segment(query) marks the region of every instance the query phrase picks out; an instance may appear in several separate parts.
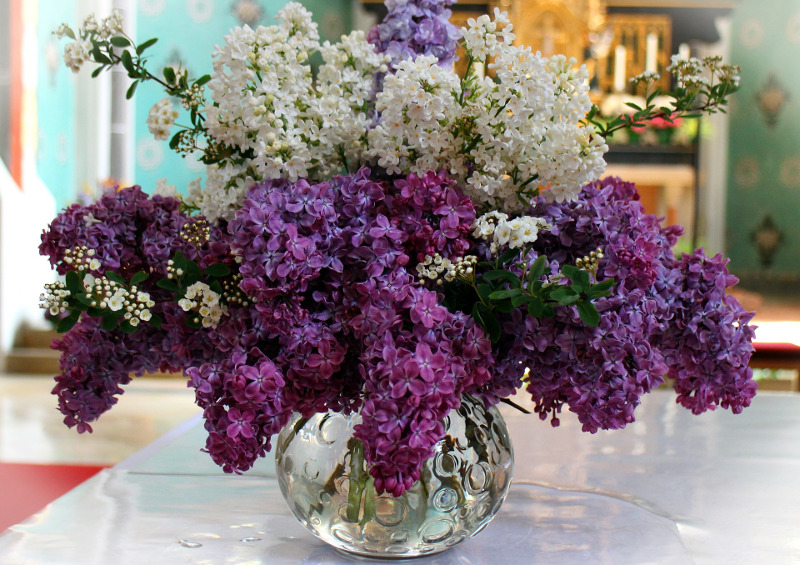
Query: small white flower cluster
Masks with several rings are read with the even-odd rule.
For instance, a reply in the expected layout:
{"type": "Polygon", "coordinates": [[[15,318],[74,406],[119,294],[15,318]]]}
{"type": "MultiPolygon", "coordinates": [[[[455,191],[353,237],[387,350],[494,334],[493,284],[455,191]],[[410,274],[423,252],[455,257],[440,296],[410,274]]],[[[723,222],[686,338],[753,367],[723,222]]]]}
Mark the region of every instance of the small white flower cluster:
{"type": "Polygon", "coordinates": [[[250,305],[249,301],[239,285],[242,279],[242,275],[240,273],[236,273],[229,279],[223,279],[221,282],[223,289],[222,297],[226,304],[240,305],[241,306],[246,307],[250,305]]]}
{"type": "Polygon", "coordinates": [[[673,74],[681,87],[691,90],[699,90],[713,84],[724,83],[734,87],[738,87],[740,78],[740,68],[734,65],[722,64],[721,56],[712,56],[706,57],[701,60],[694,58],[684,59],[679,55],[672,55],[671,63],[667,70],[673,74]]]}
{"type": "Polygon", "coordinates": [[[148,128],[151,134],[158,140],[167,140],[170,136],[170,130],[178,116],[178,112],[173,107],[171,100],[168,98],[163,98],[150,109],[147,121],[148,128]]]}
{"type": "Polygon", "coordinates": [[[87,40],[77,40],[66,44],[63,55],[65,64],[75,73],[78,73],[83,64],[89,60],[89,52],[93,47],[91,41],[87,40]]]}
{"type": "Polygon", "coordinates": [[[311,14],[298,3],[290,2],[277,14],[278,24],[253,30],[247,26],[234,29],[214,55],[212,80],[208,83],[214,104],[205,105],[207,132],[216,142],[253,155],[246,165],[225,164],[208,168],[206,190],[193,202],[209,220],[230,219],[247,190],[256,180],[287,178],[293,181],[303,177],[316,178],[340,171],[343,165],[362,163],[365,148],[364,138],[371,119],[369,112],[375,73],[387,71],[388,56],[377,54],[362,32],[356,30],[337,43],[320,45],[316,24],[311,19],[311,14]],[[308,60],[315,51],[320,51],[324,62],[315,83],[308,60]]]}
{"type": "MultiPolygon", "coordinates": [[[[78,72],[83,64],[89,60],[89,52],[93,47],[93,39],[106,40],[111,37],[122,33],[122,17],[119,11],[114,11],[112,14],[98,23],[94,15],[90,14],[85,20],[74,41],[65,45],[64,56],[65,64],[74,72],[78,72]]],[[[67,24],[63,23],[53,32],[59,40],[65,36],[74,37],[73,33],[67,24]]]]}
{"type": "Polygon", "coordinates": [[[495,210],[478,217],[473,225],[473,237],[484,239],[491,242],[490,251],[495,254],[499,248],[506,245],[512,249],[520,248],[537,240],[539,231],[551,227],[544,219],[530,216],[522,216],[509,220],[507,214],[495,210]]]}
{"type": "Polygon", "coordinates": [[[186,242],[199,248],[210,240],[210,227],[207,221],[201,217],[194,217],[182,227],[179,233],[179,237],[186,242]]]}
{"type": "Polygon", "coordinates": [[[441,286],[446,282],[450,282],[458,278],[463,279],[467,279],[471,278],[478,260],[477,256],[471,255],[460,257],[454,262],[438,254],[432,255],[426,255],[425,260],[417,265],[417,273],[422,282],[429,281],[436,281],[436,284],[441,286]]]}
{"type": "Polygon", "coordinates": [[[61,281],[57,281],[52,283],[48,283],[44,285],[44,292],[40,294],[40,308],[47,310],[52,316],[56,316],[67,311],[68,303],[67,298],[71,295],[70,291],[66,289],[65,283],[61,281]]]}
{"type": "Polygon", "coordinates": [[[135,285],[129,289],[105,277],[95,278],[88,275],[84,280],[84,287],[87,292],[86,298],[91,300],[91,306],[103,310],[107,309],[112,312],[123,311],[123,319],[135,327],[142,322],[148,322],[152,317],[151,309],[155,304],[148,293],[139,291],[135,285]]]}
{"type": "Polygon", "coordinates": [[[684,59],[679,55],[673,55],[671,59],[671,64],[666,70],[674,75],[678,82],[679,86],[689,89],[697,88],[710,85],[701,61],[695,58],[684,59]]]}
{"type": "Polygon", "coordinates": [[[186,312],[195,312],[199,315],[194,319],[195,323],[202,323],[203,327],[210,328],[216,328],[222,316],[227,314],[227,307],[220,302],[221,295],[211,290],[207,284],[200,282],[196,282],[188,287],[184,296],[178,302],[179,306],[186,312]]]}
{"type": "Polygon", "coordinates": [[[576,267],[579,269],[596,274],[599,266],[599,262],[604,256],[602,248],[598,248],[583,258],[576,259],[576,267]]]}
{"type": "Polygon", "coordinates": [[[642,73],[631,78],[629,82],[637,86],[640,84],[644,84],[647,87],[653,84],[661,78],[660,74],[656,72],[650,71],[646,71],[642,73]]]}
{"type": "Polygon", "coordinates": [[[175,267],[174,262],[171,258],[167,263],[166,270],[168,279],[176,279],[182,276],[184,273],[183,269],[175,267]]]}
{"type": "Polygon", "coordinates": [[[505,13],[496,10],[494,19],[485,16],[469,21],[463,32],[467,55],[480,64],[491,57],[496,78],[469,76],[464,89],[455,72],[439,69],[432,57],[421,56],[400,64],[395,75],[386,77],[383,90],[377,96],[377,109],[382,112],[380,122],[369,133],[369,155],[391,173],[422,173],[444,167],[460,179],[468,194],[475,202],[513,213],[523,212],[528,205],[518,197],[539,189],[551,200],[561,201],[574,198],[584,184],[599,177],[605,169],[603,155],[609,148],[592,127],[581,123],[592,106],[588,93],[588,72],[584,66],[574,69],[576,62],[561,56],[545,58],[526,47],[511,46],[512,28],[505,13]]]}
{"type": "Polygon", "coordinates": [[[123,29],[123,21],[121,13],[116,9],[112,14],[98,23],[93,13],[89,14],[84,21],[82,26],[79,31],[79,35],[84,35],[84,32],[94,32],[101,40],[105,40],[111,37],[122,33],[123,29]]]}
{"type": "Polygon", "coordinates": [[[95,257],[96,253],[94,249],[88,249],[85,245],[81,245],[72,248],[66,249],[64,253],[63,262],[78,271],[99,271],[102,266],[100,261],[95,257]]]}

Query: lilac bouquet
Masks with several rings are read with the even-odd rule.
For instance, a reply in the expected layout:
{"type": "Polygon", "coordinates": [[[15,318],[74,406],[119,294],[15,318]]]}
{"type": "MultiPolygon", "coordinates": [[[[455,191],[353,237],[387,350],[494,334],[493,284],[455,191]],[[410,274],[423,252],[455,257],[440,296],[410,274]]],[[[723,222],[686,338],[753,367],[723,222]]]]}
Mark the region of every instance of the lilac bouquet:
{"type": "MultiPolygon", "coordinates": [[[[401,495],[419,479],[421,467],[444,434],[443,419],[467,394],[491,406],[525,390],[540,417],[556,425],[565,405],[588,431],[622,428],[632,420],[641,396],[671,378],[681,404],[698,413],[721,406],[739,413],[756,393],[750,368],[752,319],[725,290],[736,282],[720,256],[709,258],[701,250],[676,258],[671,250],[681,231],[644,212],[633,186],[616,179],[601,180],[605,137],[613,129],[656,118],[667,110],[648,106],[632,117],[598,126],[587,91],[586,70],[559,56],[547,59],[510,44],[514,37],[506,15],[482,16],[460,31],[447,22],[446,1],[394,1],[386,20],[368,34],[354,32],[336,44],[320,43],[311,17],[299,4],[287,4],[274,27],[236,28],[214,55],[214,74],[193,80],[168,68],[158,77],[147,70],[142,54],[155,40],[137,46],[123,33],[117,15],[98,23],[91,16],[76,33],[65,25],[56,32],[72,39],[64,55],[73,70],[89,59],[103,70],[121,64],[135,83],[154,80],[183,105],[191,123],[171,135],[170,147],[207,164],[206,184],[193,183],[184,197],[162,184],[152,197],[136,186],[105,193],[95,204],[70,206],[45,231],[40,248],[63,279],[48,285],[41,299],[66,335],[53,344],[62,354],[55,390],[66,424],[84,432],[113,405],[132,376],[155,370],[184,372],[203,410],[208,438],[204,449],[228,472],[244,472],[271,449],[271,439],[296,412],[307,418],[322,411],[359,412],[363,420],[355,429],[377,491],[401,495]],[[464,77],[451,70],[457,44],[463,47],[469,62],[464,77]],[[314,76],[307,61],[313,51],[325,61],[314,76]],[[493,79],[475,70],[489,61],[493,79]]],[[[706,110],[716,111],[736,85],[735,72],[716,61],[677,65],[680,83],[671,112],[706,110]],[[687,65],[718,78],[713,90],[686,74],[687,65]]],[[[154,107],[147,120],[155,136],[168,139],[177,113],[168,97],[154,107]]]]}

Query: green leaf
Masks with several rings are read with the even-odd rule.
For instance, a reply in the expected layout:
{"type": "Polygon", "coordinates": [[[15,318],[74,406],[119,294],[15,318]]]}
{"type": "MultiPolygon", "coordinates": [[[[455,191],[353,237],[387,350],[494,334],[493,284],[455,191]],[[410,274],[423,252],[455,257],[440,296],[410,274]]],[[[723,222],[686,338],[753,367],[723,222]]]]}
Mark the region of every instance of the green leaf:
{"type": "Polygon", "coordinates": [[[530,316],[538,318],[538,317],[542,316],[544,305],[540,298],[528,303],[528,312],[530,316]]]}
{"type": "Polygon", "coordinates": [[[570,279],[574,283],[580,287],[580,289],[584,291],[589,289],[590,279],[589,273],[571,265],[566,265],[561,268],[562,273],[570,279]]]}
{"type": "Polygon", "coordinates": [[[571,287],[561,286],[554,290],[550,293],[550,297],[554,300],[559,302],[564,303],[564,301],[573,297],[578,298],[580,293],[576,293],[571,287]]]}
{"type": "Polygon", "coordinates": [[[180,251],[177,251],[173,258],[173,266],[177,269],[181,269],[185,271],[186,270],[187,262],[188,261],[184,254],[180,251]]]}
{"type": "Polygon", "coordinates": [[[512,283],[516,286],[520,287],[522,283],[517,275],[511,272],[503,270],[493,270],[481,275],[486,280],[504,280],[508,281],[512,283]]]}
{"type": "Polygon", "coordinates": [[[70,291],[71,296],[76,298],[80,295],[86,293],[82,283],[82,279],[80,275],[75,271],[67,271],[65,278],[66,289],[70,291]]]}
{"type": "Polygon", "coordinates": [[[126,99],[131,99],[133,96],[135,92],[138,85],[138,80],[134,80],[128,89],[126,93],[126,99]]]}
{"type": "Polygon", "coordinates": [[[77,322],[80,316],[81,312],[78,310],[72,312],[67,316],[59,321],[56,327],[56,331],[59,333],[63,333],[69,331],[77,322]]]}
{"type": "Polygon", "coordinates": [[[120,55],[121,62],[123,66],[129,74],[136,74],[136,69],[132,57],[129,51],[125,50],[120,55]]]}
{"type": "Polygon", "coordinates": [[[153,38],[146,41],[139,45],[136,49],[137,54],[140,55],[147,49],[153,45],[158,41],[158,38],[153,38]]]}
{"type": "Polygon", "coordinates": [[[209,82],[211,79],[210,75],[206,74],[197,79],[194,83],[194,85],[198,86],[202,86],[209,82]]]}
{"type": "Polygon", "coordinates": [[[143,271],[139,271],[133,275],[130,281],[131,286],[138,285],[142,282],[148,278],[149,274],[143,271]]]}
{"type": "Polygon", "coordinates": [[[606,296],[610,294],[612,288],[616,282],[615,279],[611,278],[590,286],[587,292],[587,296],[592,299],[601,297],[606,296]]]}
{"type": "Polygon", "coordinates": [[[175,72],[172,66],[167,66],[163,68],[163,75],[166,80],[169,84],[171,84],[175,82],[175,72]]]}
{"type": "Polygon", "coordinates": [[[479,303],[477,302],[473,304],[471,314],[474,320],[482,327],[486,329],[485,323],[478,307],[479,303]]]}
{"type": "Polygon", "coordinates": [[[499,302],[494,305],[494,309],[502,313],[510,313],[515,309],[515,305],[511,301],[505,300],[506,301],[499,302]]]}
{"type": "Polygon", "coordinates": [[[512,297],[517,296],[523,293],[523,290],[519,288],[512,289],[495,291],[489,294],[489,298],[492,300],[501,300],[512,297]]]}
{"type": "Polygon", "coordinates": [[[100,75],[100,73],[104,70],[104,66],[100,66],[93,71],[91,75],[92,78],[95,78],[100,75]]]}
{"type": "Polygon", "coordinates": [[[119,318],[116,314],[108,314],[103,320],[102,326],[104,330],[108,331],[112,331],[116,329],[118,324],[119,318]]]}
{"type": "Polygon", "coordinates": [[[577,304],[578,313],[582,321],[588,326],[593,327],[597,326],[600,320],[600,316],[594,304],[588,301],[584,301],[577,304]]]}
{"type": "Polygon", "coordinates": [[[511,302],[514,307],[518,307],[538,299],[539,298],[526,294],[516,296],[511,299],[511,302]]]}
{"type": "Polygon", "coordinates": [[[200,280],[202,275],[202,273],[198,263],[187,259],[187,264],[184,275],[183,281],[185,285],[191,284],[200,280]]]}
{"type": "Polygon", "coordinates": [[[174,134],[170,140],[169,145],[170,149],[175,150],[178,146],[180,142],[182,135],[182,130],[180,130],[174,134]]]}
{"type": "Polygon", "coordinates": [[[132,326],[128,321],[124,321],[120,326],[120,330],[124,333],[131,334],[137,331],[137,327],[132,326]]]}
{"type": "Polygon", "coordinates": [[[527,279],[529,286],[535,284],[548,270],[546,264],[546,257],[542,255],[531,265],[530,270],[528,274],[527,279]]]}
{"type": "Polygon", "coordinates": [[[230,267],[222,263],[218,263],[209,265],[205,272],[206,275],[219,278],[224,277],[230,275],[231,271],[230,267]]]}
{"type": "Polygon", "coordinates": [[[483,313],[483,318],[485,325],[486,330],[488,331],[490,340],[492,343],[496,343],[500,338],[501,334],[501,330],[500,325],[492,311],[487,311],[483,313]]]}
{"type": "Polygon", "coordinates": [[[96,307],[91,307],[86,310],[86,311],[89,316],[96,317],[102,317],[106,314],[106,310],[101,309],[96,307]]]}
{"type": "Polygon", "coordinates": [[[505,264],[519,257],[521,253],[519,249],[508,249],[499,259],[499,264],[505,264]]]}
{"type": "Polygon", "coordinates": [[[170,279],[164,278],[156,282],[156,286],[163,289],[171,291],[179,294],[180,290],[176,282],[170,279]]]}
{"type": "Polygon", "coordinates": [[[114,36],[116,37],[111,37],[109,41],[112,45],[116,47],[123,48],[127,47],[131,45],[130,41],[126,38],[122,36],[114,36]]]}
{"type": "Polygon", "coordinates": [[[112,271],[105,271],[104,276],[109,280],[122,285],[127,285],[127,281],[120,275],[112,271]]]}
{"type": "Polygon", "coordinates": [[[493,292],[494,288],[491,285],[484,283],[477,285],[477,291],[482,301],[486,302],[490,302],[489,295],[493,292]]]}
{"type": "Polygon", "coordinates": [[[163,322],[162,318],[156,315],[152,315],[150,320],[148,322],[151,327],[156,328],[160,328],[163,322]]]}

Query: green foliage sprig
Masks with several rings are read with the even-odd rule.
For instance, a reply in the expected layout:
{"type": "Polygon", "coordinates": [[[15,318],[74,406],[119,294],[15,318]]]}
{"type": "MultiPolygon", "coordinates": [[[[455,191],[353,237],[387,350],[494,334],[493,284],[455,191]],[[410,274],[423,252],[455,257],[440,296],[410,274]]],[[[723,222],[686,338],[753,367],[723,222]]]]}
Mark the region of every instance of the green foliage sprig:
{"type": "Polygon", "coordinates": [[[588,270],[565,264],[559,273],[553,274],[544,255],[540,256],[530,265],[523,260],[528,254],[529,250],[510,249],[493,261],[478,263],[479,274],[458,277],[453,281],[444,284],[445,304],[448,308],[468,312],[486,331],[494,344],[502,337],[502,329],[497,318],[497,314],[507,314],[518,308],[525,308],[528,315],[535,317],[552,317],[555,313],[555,308],[575,306],[581,319],[586,325],[595,327],[601,318],[592,300],[609,295],[615,283],[613,278],[593,283],[594,274],[588,270]],[[562,284],[565,279],[569,281],[570,285],[562,284]]]}

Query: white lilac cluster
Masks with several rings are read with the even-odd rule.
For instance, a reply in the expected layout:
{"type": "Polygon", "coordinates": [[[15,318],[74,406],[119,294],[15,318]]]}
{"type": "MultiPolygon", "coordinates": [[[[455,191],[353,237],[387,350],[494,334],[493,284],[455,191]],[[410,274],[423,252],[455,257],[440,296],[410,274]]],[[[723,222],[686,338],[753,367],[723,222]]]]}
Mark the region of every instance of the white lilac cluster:
{"type": "Polygon", "coordinates": [[[64,250],[63,262],[70,266],[73,270],[80,271],[99,271],[101,268],[101,262],[97,259],[95,250],[87,248],[84,244],[64,250]]]}
{"type": "Polygon", "coordinates": [[[544,219],[530,216],[520,216],[510,220],[507,214],[497,211],[491,211],[477,218],[473,226],[473,237],[490,241],[490,251],[495,254],[501,246],[507,246],[512,249],[520,248],[536,241],[539,231],[551,228],[544,219]]]}
{"type": "Polygon", "coordinates": [[[545,58],[526,47],[511,46],[513,35],[506,14],[496,10],[494,19],[484,16],[470,22],[463,31],[468,60],[481,64],[491,57],[495,79],[469,74],[463,81],[453,72],[439,68],[431,57],[421,56],[400,64],[395,75],[386,78],[382,92],[378,93],[376,109],[381,112],[380,122],[369,133],[369,155],[391,173],[418,173],[445,168],[460,180],[473,201],[517,214],[527,208],[527,196],[540,190],[551,200],[564,201],[575,197],[581,186],[599,177],[605,167],[603,156],[608,147],[591,126],[581,124],[592,105],[588,92],[588,74],[584,66],[574,70],[575,61],[561,56],[545,58]]]}
{"type": "Polygon", "coordinates": [[[48,311],[53,317],[65,312],[69,306],[68,299],[71,294],[63,281],[57,281],[52,283],[48,283],[44,285],[44,292],[41,293],[39,299],[40,300],[39,307],[48,311]]]}
{"type": "Polygon", "coordinates": [[[456,279],[469,279],[473,274],[478,261],[477,256],[471,255],[460,257],[453,261],[436,253],[434,256],[426,255],[425,259],[416,266],[418,276],[422,282],[435,281],[437,285],[441,286],[445,282],[450,282],[456,279]]]}
{"type": "Polygon", "coordinates": [[[151,107],[147,120],[147,125],[150,132],[157,140],[167,140],[170,136],[170,131],[179,113],[174,109],[170,98],[163,98],[151,107]]]}
{"type": "Polygon", "coordinates": [[[153,317],[150,309],[156,304],[147,292],[139,291],[135,285],[128,288],[105,277],[95,278],[88,274],[84,280],[84,288],[86,292],[86,299],[92,300],[89,306],[113,312],[123,312],[122,318],[132,326],[136,327],[142,322],[147,322],[153,317]]]}
{"type": "Polygon", "coordinates": [[[65,45],[64,56],[65,64],[74,72],[78,72],[83,64],[90,59],[89,53],[93,47],[93,38],[103,41],[122,33],[122,16],[118,11],[114,11],[112,15],[98,23],[94,15],[90,14],[85,20],[79,31],[76,37],[67,24],[61,24],[53,33],[61,40],[65,35],[75,40],[65,45]]]}
{"type": "Polygon", "coordinates": [[[199,316],[194,319],[195,323],[202,323],[203,327],[210,328],[216,328],[222,316],[227,314],[227,307],[220,303],[220,295],[212,290],[207,284],[201,282],[197,282],[187,287],[184,297],[179,300],[178,305],[186,312],[194,312],[199,316]]]}
{"type": "Polygon", "coordinates": [[[365,134],[370,122],[370,100],[376,73],[386,72],[387,56],[377,54],[360,31],[353,32],[335,44],[320,44],[316,24],[312,22],[310,13],[299,4],[291,2],[278,13],[278,25],[253,29],[246,26],[234,29],[214,55],[212,78],[208,85],[214,103],[205,107],[207,132],[216,142],[252,156],[243,164],[226,163],[209,167],[206,190],[195,194],[192,202],[211,221],[219,217],[230,219],[246,191],[256,180],[287,178],[293,181],[303,177],[318,178],[338,172],[348,165],[362,163],[365,149],[365,134]],[[315,81],[312,76],[309,57],[319,50],[324,62],[315,81]]]}

